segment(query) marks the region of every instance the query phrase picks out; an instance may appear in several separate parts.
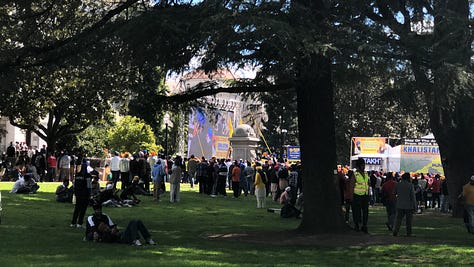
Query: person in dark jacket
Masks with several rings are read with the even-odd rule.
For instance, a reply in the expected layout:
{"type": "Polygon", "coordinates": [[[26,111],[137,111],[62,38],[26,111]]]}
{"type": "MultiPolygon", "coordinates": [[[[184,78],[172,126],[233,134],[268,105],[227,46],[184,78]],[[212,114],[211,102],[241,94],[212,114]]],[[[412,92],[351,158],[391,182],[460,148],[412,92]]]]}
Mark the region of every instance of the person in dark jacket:
{"type": "Polygon", "coordinates": [[[440,210],[442,213],[448,213],[449,211],[449,195],[448,191],[447,180],[445,177],[441,177],[441,189],[440,193],[441,193],[440,197],[440,201],[441,205],[440,210]]]}
{"type": "Polygon", "coordinates": [[[72,197],[74,188],[73,187],[69,187],[69,179],[64,179],[62,184],[58,186],[55,193],[57,202],[67,202],[71,203],[72,201],[72,197]]]}
{"type": "Polygon", "coordinates": [[[413,214],[416,208],[416,202],[415,191],[412,183],[411,182],[411,178],[409,173],[404,173],[402,176],[402,180],[396,186],[394,192],[397,198],[396,208],[397,208],[395,224],[393,231],[393,236],[397,236],[398,234],[403,217],[406,217],[406,230],[407,236],[412,236],[412,224],[413,214]]]}
{"type": "Polygon", "coordinates": [[[87,168],[88,167],[85,159],[79,158],[77,162],[81,164],[76,164],[75,176],[73,184],[74,188],[75,202],[75,206],[72,219],[70,226],[71,227],[83,228],[82,224],[83,224],[84,217],[89,203],[90,191],[91,175],[88,173],[87,168]]]}

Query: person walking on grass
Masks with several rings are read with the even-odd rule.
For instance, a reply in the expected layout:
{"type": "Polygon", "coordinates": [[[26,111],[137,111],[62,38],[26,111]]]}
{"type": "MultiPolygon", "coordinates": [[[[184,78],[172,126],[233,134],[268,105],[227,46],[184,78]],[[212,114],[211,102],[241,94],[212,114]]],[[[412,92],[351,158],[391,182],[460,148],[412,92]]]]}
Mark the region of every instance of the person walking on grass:
{"type": "Polygon", "coordinates": [[[396,196],[394,193],[397,183],[394,179],[391,172],[387,172],[386,182],[382,184],[381,194],[382,198],[382,202],[386,209],[387,216],[387,220],[386,225],[389,231],[393,231],[393,229],[396,213],[396,196]]]}
{"type": "Polygon", "coordinates": [[[416,202],[415,191],[412,183],[411,182],[411,177],[409,173],[404,173],[402,176],[402,180],[396,186],[394,192],[397,198],[397,202],[396,206],[397,210],[396,214],[395,225],[393,231],[393,236],[397,236],[399,232],[400,227],[403,217],[406,217],[406,232],[407,236],[412,236],[412,225],[413,213],[415,212],[417,204],[416,202]]]}

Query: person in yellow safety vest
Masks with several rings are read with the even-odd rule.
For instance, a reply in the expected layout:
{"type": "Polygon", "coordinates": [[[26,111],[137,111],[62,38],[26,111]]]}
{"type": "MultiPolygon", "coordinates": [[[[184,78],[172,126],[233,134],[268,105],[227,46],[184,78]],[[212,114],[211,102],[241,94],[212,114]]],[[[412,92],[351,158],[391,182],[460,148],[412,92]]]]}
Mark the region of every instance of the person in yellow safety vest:
{"type": "Polygon", "coordinates": [[[354,226],[356,231],[361,231],[368,234],[367,224],[368,220],[369,193],[369,177],[365,170],[365,162],[363,158],[359,158],[356,162],[356,170],[353,175],[352,179],[355,181],[354,186],[354,192],[352,204],[354,226]],[[361,223],[362,223],[362,227],[360,228],[361,223]]]}

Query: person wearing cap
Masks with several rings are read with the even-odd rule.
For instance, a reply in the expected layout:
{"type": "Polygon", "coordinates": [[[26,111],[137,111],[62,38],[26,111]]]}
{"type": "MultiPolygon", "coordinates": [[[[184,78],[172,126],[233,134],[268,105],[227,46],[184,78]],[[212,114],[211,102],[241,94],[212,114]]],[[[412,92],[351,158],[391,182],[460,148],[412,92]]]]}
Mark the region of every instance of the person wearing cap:
{"type": "Polygon", "coordinates": [[[472,175],[470,179],[469,183],[463,186],[463,190],[461,194],[461,195],[464,199],[464,206],[467,216],[468,220],[468,224],[466,225],[469,233],[474,234],[474,175],[472,175]]]}
{"type": "Polygon", "coordinates": [[[151,235],[141,220],[131,220],[126,228],[122,233],[118,230],[117,226],[107,214],[102,213],[102,208],[101,204],[97,203],[93,205],[94,213],[87,218],[87,223],[85,236],[85,240],[97,242],[110,243],[123,243],[130,244],[141,247],[140,234],[148,245],[156,245],[156,242],[151,237],[151,235]]]}

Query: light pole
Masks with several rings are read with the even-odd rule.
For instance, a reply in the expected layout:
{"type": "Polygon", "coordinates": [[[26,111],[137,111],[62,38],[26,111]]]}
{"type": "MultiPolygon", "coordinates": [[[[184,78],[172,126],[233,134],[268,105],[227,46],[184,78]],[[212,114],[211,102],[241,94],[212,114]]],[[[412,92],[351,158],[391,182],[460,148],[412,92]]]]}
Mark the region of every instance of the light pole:
{"type": "Polygon", "coordinates": [[[281,133],[283,134],[283,141],[282,146],[283,150],[282,151],[282,158],[283,156],[286,152],[285,150],[286,146],[285,144],[286,140],[286,133],[289,131],[286,129],[281,129],[281,133]]]}
{"type": "Polygon", "coordinates": [[[168,153],[168,124],[169,123],[165,122],[165,158],[167,157],[168,153]]]}
{"type": "Polygon", "coordinates": [[[170,115],[167,113],[166,112],[164,116],[165,128],[165,148],[164,146],[165,159],[168,155],[168,128],[170,121],[170,115]]]}

